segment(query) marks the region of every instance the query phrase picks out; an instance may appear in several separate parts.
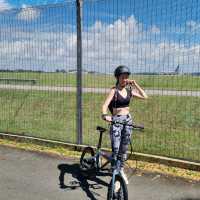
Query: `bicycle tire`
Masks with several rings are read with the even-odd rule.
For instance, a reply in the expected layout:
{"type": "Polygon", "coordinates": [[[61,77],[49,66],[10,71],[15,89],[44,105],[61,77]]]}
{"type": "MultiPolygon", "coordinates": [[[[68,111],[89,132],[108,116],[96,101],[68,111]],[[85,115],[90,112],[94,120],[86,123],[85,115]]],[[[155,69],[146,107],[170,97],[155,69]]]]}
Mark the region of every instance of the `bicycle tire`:
{"type": "Polygon", "coordinates": [[[113,192],[113,195],[112,192],[112,178],[111,180],[108,188],[107,199],[108,200],[128,200],[128,191],[127,186],[124,180],[120,175],[116,175],[115,180],[115,184],[118,180],[120,184],[120,190],[117,192],[113,192]]]}

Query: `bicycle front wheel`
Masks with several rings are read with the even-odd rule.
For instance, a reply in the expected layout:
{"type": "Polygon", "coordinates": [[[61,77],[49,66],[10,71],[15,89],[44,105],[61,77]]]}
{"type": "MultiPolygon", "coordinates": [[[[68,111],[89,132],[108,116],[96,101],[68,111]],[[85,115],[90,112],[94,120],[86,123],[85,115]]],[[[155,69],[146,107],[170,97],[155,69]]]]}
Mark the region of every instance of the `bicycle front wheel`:
{"type": "Polygon", "coordinates": [[[108,188],[107,199],[108,200],[128,200],[128,191],[127,186],[125,182],[121,176],[117,175],[115,177],[114,183],[113,185],[113,180],[112,178],[108,188]]]}

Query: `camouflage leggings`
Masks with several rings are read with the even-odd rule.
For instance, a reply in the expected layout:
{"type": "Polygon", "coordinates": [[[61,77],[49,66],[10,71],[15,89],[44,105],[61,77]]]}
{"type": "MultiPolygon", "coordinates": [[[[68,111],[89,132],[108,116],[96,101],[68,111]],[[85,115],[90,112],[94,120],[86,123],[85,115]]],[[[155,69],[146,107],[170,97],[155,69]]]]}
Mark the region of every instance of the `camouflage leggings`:
{"type": "Polygon", "coordinates": [[[113,157],[116,159],[120,159],[121,161],[121,167],[125,166],[124,165],[124,161],[127,159],[127,155],[128,145],[129,145],[132,132],[132,127],[130,126],[126,126],[129,124],[132,124],[132,118],[130,114],[126,115],[116,115],[112,116],[112,120],[114,121],[118,121],[122,123],[126,123],[127,125],[117,124],[118,123],[111,125],[110,130],[110,136],[112,149],[113,157]]]}

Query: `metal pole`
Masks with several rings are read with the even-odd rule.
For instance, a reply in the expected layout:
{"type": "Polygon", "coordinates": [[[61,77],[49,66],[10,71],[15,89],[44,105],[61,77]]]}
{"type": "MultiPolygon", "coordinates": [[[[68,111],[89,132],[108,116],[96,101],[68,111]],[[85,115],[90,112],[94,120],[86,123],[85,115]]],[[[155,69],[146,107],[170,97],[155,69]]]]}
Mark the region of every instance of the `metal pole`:
{"type": "Polygon", "coordinates": [[[77,142],[78,144],[82,144],[82,26],[81,28],[82,22],[82,0],[76,0],[76,4],[77,22],[77,116],[76,120],[77,126],[77,142]]]}

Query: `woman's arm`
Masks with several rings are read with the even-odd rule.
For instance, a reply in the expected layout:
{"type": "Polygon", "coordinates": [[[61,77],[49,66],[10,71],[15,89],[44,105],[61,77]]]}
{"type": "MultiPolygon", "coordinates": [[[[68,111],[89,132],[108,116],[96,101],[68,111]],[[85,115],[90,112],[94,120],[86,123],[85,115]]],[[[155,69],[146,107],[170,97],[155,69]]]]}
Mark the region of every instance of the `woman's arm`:
{"type": "Polygon", "coordinates": [[[147,99],[148,97],[144,90],[137,84],[135,80],[128,80],[128,83],[132,85],[133,87],[134,85],[134,90],[133,88],[131,92],[132,96],[134,96],[141,99],[147,99]]]}
{"type": "Polygon", "coordinates": [[[105,117],[102,118],[107,121],[111,121],[111,117],[109,116],[105,116],[107,115],[107,110],[110,103],[114,95],[115,91],[115,90],[116,89],[112,88],[109,93],[105,101],[102,106],[102,117],[104,114],[105,117]]]}

